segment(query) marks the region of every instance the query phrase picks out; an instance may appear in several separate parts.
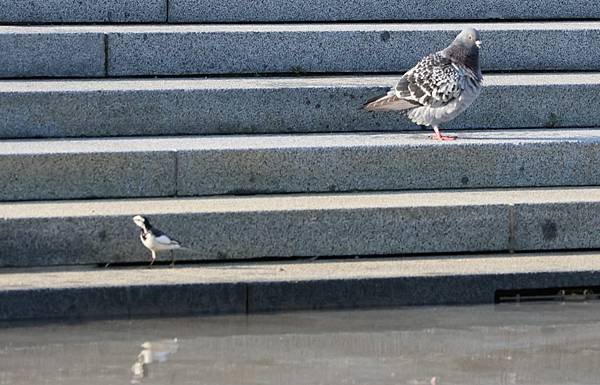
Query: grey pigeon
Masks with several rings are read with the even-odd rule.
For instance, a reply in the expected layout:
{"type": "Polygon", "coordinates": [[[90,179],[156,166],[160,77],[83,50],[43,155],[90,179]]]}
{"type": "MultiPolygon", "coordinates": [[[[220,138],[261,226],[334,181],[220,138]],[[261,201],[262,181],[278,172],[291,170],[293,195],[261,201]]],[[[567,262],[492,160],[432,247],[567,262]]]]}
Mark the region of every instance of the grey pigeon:
{"type": "Polygon", "coordinates": [[[425,57],[406,73],[402,77],[395,87],[386,94],[371,99],[365,103],[364,109],[368,111],[401,111],[413,122],[420,125],[431,126],[435,132],[434,139],[441,140],[452,140],[457,137],[441,135],[440,130],[440,125],[453,119],[470,106],[480,93],[483,80],[479,60],[479,51],[481,44],[479,32],[471,27],[462,31],[448,47],[443,50],[425,57]]]}

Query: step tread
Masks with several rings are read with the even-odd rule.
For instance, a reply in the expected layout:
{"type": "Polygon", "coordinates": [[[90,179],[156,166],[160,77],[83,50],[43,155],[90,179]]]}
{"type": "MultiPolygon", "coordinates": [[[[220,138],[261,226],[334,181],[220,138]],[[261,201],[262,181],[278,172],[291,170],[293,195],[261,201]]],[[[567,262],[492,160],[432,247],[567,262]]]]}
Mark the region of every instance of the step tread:
{"type": "Polygon", "coordinates": [[[595,30],[600,28],[600,21],[570,21],[552,21],[478,22],[462,22],[422,23],[416,22],[370,23],[297,23],[288,24],[284,23],[236,24],[138,24],[134,25],[120,24],[86,25],[0,25],[0,34],[43,33],[182,33],[257,32],[333,32],[356,31],[405,31],[409,32],[420,31],[454,31],[469,27],[477,28],[483,31],[507,31],[586,30],[595,30]]]}
{"type": "Polygon", "coordinates": [[[99,269],[82,268],[66,270],[48,269],[3,270],[0,276],[0,320],[107,317],[129,317],[133,316],[244,313],[276,311],[434,305],[494,303],[499,290],[549,289],[550,294],[559,294],[559,288],[596,287],[600,276],[600,253],[546,253],[545,254],[464,256],[441,256],[430,258],[410,258],[378,260],[254,263],[236,263],[196,266],[177,266],[172,269],[157,267],[150,269],[139,267],[99,269]]]}
{"type": "Polygon", "coordinates": [[[511,130],[462,131],[452,143],[433,141],[430,130],[417,133],[368,133],[348,134],[240,135],[218,136],[31,140],[0,140],[0,182],[7,186],[0,194],[0,201],[20,201],[62,199],[172,197],[251,194],[404,190],[568,186],[600,185],[599,159],[595,154],[600,142],[600,129],[547,129],[511,130]]]}
{"type": "Polygon", "coordinates": [[[28,139],[0,140],[0,156],[11,155],[74,154],[154,152],[253,150],[271,150],[337,148],[394,147],[431,147],[432,151],[441,147],[507,144],[505,145],[564,143],[600,143],[600,128],[562,128],[556,129],[465,130],[460,132],[457,140],[449,142],[432,141],[430,132],[414,132],[394,133],[384,132],[270,135],[237,135],[154,137],[89,138],[73,139],[28,139]]]}
{"type": "Polygon", "coordinates": [[[73,218],[135,215],[142,212],[148,215],[173,214],[282,212],[289,211],[384,209],[389,208],[409,208],[479,206],[534,204],[600,202],[600,187],[563,187],[557,188],[478,189],[437,191],[426,190],[403,192],[346,193],[328,194],[290,194],[278,195],[210,197],[194,198],[171,198],[63,201],[19,202],[0,203],[0,218],[7,220],[30,218],[73,218]]]}
{"type": "Polygon", "coordinates": [[[307,262],[272,262],[250,263],[246,262],[199,265],[182,265],[171,268],[156,266],[155,270],[142,267],[128,267],[94,268],[85,267],[71,268],[40,268],[2,269],[0,276],[0,291],[120,286],[169,285],[268,282],[371,279],[376,278],[429,277],[449,276],[531,274],[539,273],[600,271],[600,253],[596,252],[571,253],[497,254],[499,255],[415,257],[378,259],[346,260],[342,261],[330,260],[307,262]]]}
{"type": "MultiPolygon", "coordinates": [[[[0,80],[0,93],[23,93],[111,91],[178,90],[207,90],[257,88],[281,88],[342,87],[392,87],[403,74],[399,73],[394,75],[347,75],[337,76],[333,75],[292,77],[222,77],[213,78],[193,77],[148,79],[142,78],[81,79],[57,80],[42,79],[38,80],[24,79],[0,80]]],[[[528,73],[510,74],[484,73],[484,86],[520,86],[569,85],[596,85],[600,83],[600,72],[549,72],[545,73],[528,73]]]]}
{"type": "Polygon", "coordinates": [[[598,237],[591,229],[597,228],[600,208],[600,187],[576,188],[537,188],[325,194],[301,194],[212,197],[27,202],[0,204],[0,248],[4,251],[0,257],[0,266],[39,266],[148,261],[148,253],[138,240],[139,231],[131,220],[135,214],[148,215],[153,223],[192,249],[177,257],[181,260],[216,260],[279,257],[399,255],[441,253],[592,249],[600,248],[598,237]]]}
{"type": "MultiPolygon", "coordinates": [[[[367,113],[359,109],[366,100],[396,84],[401,74],[380,76],[347,76],[252,78],[203,78],[161,79],[0,81],[0,138],[55,137],[93,137],[104,136],[230,134],[381,131],[419,130],[417,126],[398,113],[367,113]]],[[[540,74],[486,74],[482,94],[466,112],[443,127],[451,129],[555,127],[592,127],[598,124],[600,109],[596,88],[600,85],[600,73],[544,73],[540,74]],[[582,99],[588,107],[585,114],[580,113],[582,99]],[[498,113],[498,106],[502,107],[503,113],[498,113]]]]}
{"type": "Polygon", "coordinates": [[[491,48],[482,50],[481,59],[482,68],[493,71],[557,71],[598,70],[599,52],[596,42],[600,29],[600,21],[551,22],[481,23],[442,23],[438,24],[406,23],[261,24],[159,25],[29,26],[0,26],[0,40],[6,47],[0,74],[1,78],[30,77],[95,77],[250,74],[263,73],[366,73],[396,72],[408,69],[424,56],[447,46],[462,28],[474,26],[481,29],[483,42],[491,48]],[[73,54],[75,48],[81,51],[84,46],[88,52],[82,57],[73,54]],[[193,60],[200,51],[203,60],[193,60]]]}

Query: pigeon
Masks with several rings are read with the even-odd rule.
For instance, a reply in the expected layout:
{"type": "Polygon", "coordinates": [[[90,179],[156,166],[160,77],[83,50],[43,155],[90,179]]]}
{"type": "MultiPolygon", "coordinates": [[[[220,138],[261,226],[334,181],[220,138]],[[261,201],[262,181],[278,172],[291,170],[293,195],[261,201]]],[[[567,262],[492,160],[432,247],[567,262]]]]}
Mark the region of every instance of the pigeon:
{"type": "Polygon", "coordinates": [[[184,249],[179,242],[171,238],[167,235],[151,225],[148,219],[140,215],[133,216],[134,223],[141,228],[140,239],[144,246],[150,250],[152,254],[151,255],[152,260],[149,266],[151,267],[155,261],[157,252],[170,250],[171,258],[171,266],[174,266],[175,261],[174,257],[173,250],[178,249],[184,249]]]}
{"type": "Polygon", "coordinates": [[[463,30],[447,48],[427,56],[420,61],[411,69],[404,74],[396,85],[386,94],[371,99],[364,104],[363,108],[368,111],[401,111],[413,122],[420,125],[431,126],[435,132],[434,139],[441,140],[455,140],[455,136],[442,135],[440,131],[440,125],[453,119],[469,107],[480,93],[483,81],[479,60],[479,52],[481,45],[479,32],[471,27],[463,30]]]}

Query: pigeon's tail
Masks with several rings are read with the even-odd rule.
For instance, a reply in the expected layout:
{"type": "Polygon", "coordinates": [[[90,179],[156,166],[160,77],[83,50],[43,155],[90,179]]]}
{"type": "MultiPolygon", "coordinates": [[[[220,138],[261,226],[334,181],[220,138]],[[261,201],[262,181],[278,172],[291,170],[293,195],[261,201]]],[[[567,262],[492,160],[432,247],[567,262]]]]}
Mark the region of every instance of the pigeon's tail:
{"type": "Polygon", "coordinates": [[[391,91],[386,94],[375,97],[369,100],[363,105],[363,109],[367,111],[405,111],[416,107],[415,104],[409,102],[400,98],[396,95],[394,91],[391,91]]]}

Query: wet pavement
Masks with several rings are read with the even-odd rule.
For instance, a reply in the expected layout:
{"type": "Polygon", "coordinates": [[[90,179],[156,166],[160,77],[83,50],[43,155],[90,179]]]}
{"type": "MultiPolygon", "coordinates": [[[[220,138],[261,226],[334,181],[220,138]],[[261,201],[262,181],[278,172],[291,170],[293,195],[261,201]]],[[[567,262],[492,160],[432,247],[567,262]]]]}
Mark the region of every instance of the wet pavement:
{"type": "Polygon", "coordinates": [[[223,385],[366,384],[370,385],[521,384],[600,384],[600,302],[550,303],[506,304],[491,306],[410,308],[390,310],[294,313],[269,315],[106,321],[43,325],[23,324],[0,324],[0,385],[76,384],[198,384],[223,385]]]}

